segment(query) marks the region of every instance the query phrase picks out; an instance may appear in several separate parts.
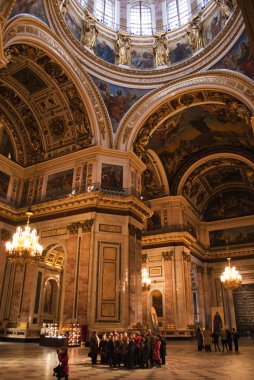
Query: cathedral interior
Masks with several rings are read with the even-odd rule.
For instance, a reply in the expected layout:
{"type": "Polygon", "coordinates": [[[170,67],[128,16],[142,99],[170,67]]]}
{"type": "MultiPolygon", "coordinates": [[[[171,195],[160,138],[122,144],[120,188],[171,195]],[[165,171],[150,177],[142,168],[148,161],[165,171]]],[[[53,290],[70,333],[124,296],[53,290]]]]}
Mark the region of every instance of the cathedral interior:
{"type": "Polygon", "coordinates": [[[167,337],[189,337],[194,328],[214,325],[214,316],[218,311],[225,327],[236,328],[243,335],[248,335],[254,325],[254,80],[253,36],[248,20],[254,13],[254,7],[248,1],[200,0],[160,0],[156,1],[84,0],[1,0],[0,8],[0,339],[38,339],[43,325],[52,324],[62,327],[78,323],[85,331],[125,331],[137,328],[153,328],[155,323],[165,331],[167,337]],[[32,210],[30,225],[37,230],[43,250],[37,263],[13,261],[6,253],[6,242],[11,240],[18,226],[26,226],[26,210],[32,210]],[[242,277],[241,287],[232,290],[222,285],[220,277],[227,264],[228,257],[242,277]],[[150,282],[144,282],[143,273],[150,282]]]}

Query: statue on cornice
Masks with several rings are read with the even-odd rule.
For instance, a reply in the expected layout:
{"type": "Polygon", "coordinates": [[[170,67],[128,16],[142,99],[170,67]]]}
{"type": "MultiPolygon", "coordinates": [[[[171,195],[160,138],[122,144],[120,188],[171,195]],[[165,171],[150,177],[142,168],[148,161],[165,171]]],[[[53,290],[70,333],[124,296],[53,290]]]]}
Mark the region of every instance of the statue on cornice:
{"type": "Polygon", "coordinates": [[[223,11],[223,16],[224,14],[225,19],[228,19],[232,13],[232,12],[234,8],[232,2],[233,1],[223,0],[215,0],[218,6],[220,6],[223,11]]]}
{"type": "Polygon", "coordinates": [[[86,16],[86,20],[83,21],[83,29],[81,37],[81,43],[87,47],[91,50],[94,51],[96,47],[96,38],[98,34],[98,30],[96,26],[96,21],[90,16],[88,12],[85,12],[86,16]]]}
{"type": "Polygon", "coordinates": [[[117,37],[118,37],[116,43],[116,54],[118,62],[117,63],[121,65],[129,66],[130,64],[130,44],[131,40],[128,35],[120,32],[118,32],[117,37]]]}
{"type": "Polygon", "coordinates": [[[67,8],[69,4],[69,0],[62,0],[59,7],[60,11],[63,16],[64,18],[67,12],[67,8]]]}
{"type": "Polygon", "coordinates": [[[164,33],[162,34],[153,36],[155,37],[155,40],[153,48],[155,60],[155,66],[157,67],[164,66],[168,64],[168,55],[169,57],[168,50],[168,42],[166,38],[166,34],[164,33]]]}
{"type": "Polygon", "coordinates": [[[190,45],[191,45],[194,52],[200,50],[202,47],[203,49],[203,38],[202,34],[203,30],[203,26],[201,20],[200,14],[198,14],[190,23],[188,30],[187,28],[187,33],[189,37],[190,41],[190,45]]]}

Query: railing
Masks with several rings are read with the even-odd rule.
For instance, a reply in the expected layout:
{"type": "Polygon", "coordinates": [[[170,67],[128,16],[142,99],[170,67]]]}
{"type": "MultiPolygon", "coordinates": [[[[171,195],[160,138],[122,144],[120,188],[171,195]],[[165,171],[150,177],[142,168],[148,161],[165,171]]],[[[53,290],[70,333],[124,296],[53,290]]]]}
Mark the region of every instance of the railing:
{"type": "MultiPolygon", "coordinates": [[[[82,8],[88,10],[92,14],[93,14],[97,21],[103,25],[107,27],[116,31],[120,30],[128,32],[131,35],[149,35],[148,33],[142,33],[143,30],[139,31],[141,25],[132,24],[131,28],[121,24],[116,23],[114,19],[107,16],[106,19],[104,14],[95,9],[89,5],[87,0],[74,0],[80,4],[82,8]]],[[[189,20],[193,18],[199,12],[204,10],[213,0],[202,1],[200,0],[196,6],[188,13],[187,15],[185,11],[183,16],[189,20]]],[[[163,26],[159,29],[151,27],[151,31],[150,35],[156,34],[156,33],[164,31],[167,32],[178,28],[187,23],[178,21],[178,23],[174,21],[174,25],[173,27],[169,24],[163,26]]],[[[180,12],[178,15],[179,19],[181,19],[182,14],[180,12]]],[[[170,18],[169,21],[170,22],[170,18]]]]}
{"type": "Polygon", "coordinates": [[[126,188],[112,187],[108,188],[104,186],[98,182],[97,183],[93,183],[89,186],[81,185],[83,186],[76,187],[67,192],[62,191],[46,192],[46,194],[39,198],[31,200],[27,199],[28,200],[21,200],[13,202],[9,199],[0,198],[0,202],[10,205],[16,208],[25,207],[32,204],[38,204],[53,201],[57,199],[63,199],[77,196],[81,194],[87,194],[97,192],[99,192],[104,194],[125,197],[130,196],[134,196],[139,199],[142,200],[141,194],[136,190],[132,188],[126,188]]]}

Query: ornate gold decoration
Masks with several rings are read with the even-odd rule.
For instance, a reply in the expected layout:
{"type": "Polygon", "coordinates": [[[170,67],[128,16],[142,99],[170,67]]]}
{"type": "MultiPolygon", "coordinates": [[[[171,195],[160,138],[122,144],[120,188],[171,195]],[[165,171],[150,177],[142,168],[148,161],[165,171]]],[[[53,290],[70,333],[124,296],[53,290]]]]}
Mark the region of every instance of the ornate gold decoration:
{"type": "Polygon", "coordinates": [[[223,273],[220,277],[220,279],[223,285],[229,289],[236,289],[240,287],[242,282],[242,277],[236,269],[235,267],[231,267],[231,262],[230,264],[231,258],[227,258],[228,262],[228,266],[225,269],[223,273]]]}
{"type": "Polygon", "coordinates": [[[165,262],[166,261],[172,261],[173,255],[174,252],[172,251],[164,251],[166,252],[162,252],[162,256],[165,262]]]}
{"type": "Polygon", "coordinates": [[[129,223],[128,225],[129,231],[130,236],[136,237],[139,241],[141,239],[142,231],[143,230],[141,230],[137,227],[132,224],[129,223]]]}
{"type": "Polygon", "coordinates": [[[142,264],[148,263],[147,262],[147,258],[148,258],[147,254],[142,254],[141,256],[141,260],[142,264]]]}
{"type": "Polygon", "coordinates": [[[183,251],[182,253],[183,257],[183,260],[187,262],[191,262],[191,255],[190,254],[183,251]]]}
{"type": "Polygon", "coordinates": [[[90,220],[85,220],[82,224],[81,222],[82,232],[90,232],[94,222],[94,219],[88,219],[90,220]]]}
{"type": "Polygon", "coordinates": [[[69,233],[69,234],[73,234],[78,233],[79,228],[83,225],[81,223],[80,221],[78,222],[72,222],[72,223],[67,225],[67,229],[69,233]]]}
{"type": "Polygon", "coordinates": [[[37,262],[41,260],[43,248],[38,242],[39,237],[37,235],[37,231],[34,229],[31,231],[29,224],[30,217],[34,214],[30,209],[26,212],[27,220],[27,224],[24,231],[19,226],[11,239],[13,240],[6,243],[6,251],[7,259],[12,263],[23,265],[26,264],[32,264],[37,262]]]}

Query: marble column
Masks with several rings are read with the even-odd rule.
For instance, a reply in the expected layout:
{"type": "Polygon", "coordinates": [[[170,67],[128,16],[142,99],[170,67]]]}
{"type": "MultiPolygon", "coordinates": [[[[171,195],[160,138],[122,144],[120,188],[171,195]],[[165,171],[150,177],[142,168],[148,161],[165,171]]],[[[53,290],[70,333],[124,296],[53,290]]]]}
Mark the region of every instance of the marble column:
{"type": "Polygon", "coordinates": [[[27,264],[26,271],[26,273],[23,286],[22,302],[20,308],[20,315],[19,322],[28,322],[28,328],[31,321],[31,316],[32,314],[31,305],[33,305],[33,302],[31,302],[31,298],[34,294],[33,289],[34,291],[34,285],[36,282],[37,270],[34,269],[34,265],[32,264],[27,264]]]}
{"type": "Polygon", "coordinates": [[[142,291],[141,280],[142,282],[141,273],[142,266],[141,257],[141,231],[136,227],[129,223],[129,324],[130,326],[138,322],[142,321],[142,291]]]}
{"type": "Polygon", "coordinates": [[[205,313],[205,318],[206,324],[212,327],[211,312],[211,305],[212,307],[211,300],[211,291],[210,282],[211,268],[206,265],[205,265],[204,269],[203,278],[204,299],[205,313]]]}
{"type": "MultiPolygon", "coordinates": [[[[149,323],[148,318],[148,295],[149,291],[146,289],[142,289],[142,322],[145,327],[147,327],[149,323]]],[[[142,268],[146,268],[147,258],[147,254],[143,254],[142,257],[142,268]]]]}
{"type": "Polygon", "coordinates": [[[88,309],[87,311],[88,305],[88,289],[89,267],[90,246],[91,242],[91,230],[93,223],[93,219],[92,219],[82,224],[82,230],[81,239],[80,252],[78,272],[78,283],[77,306],[77,322],[83,325],[88,325],[87,315],[88,309]]]}
{"type": "Polygon", "coordinates": [[[193,298],[192,293],[191,276],[190,271],[191,273],[191,257],[189,253],[183,252],[184,264],[185,284],[185,289],[186,309],[186,313],[187,325],[193,326],[194,324],[194,313],[193,298]]]}
{"type": "Polygon", "coordinates": [[[68,238],[68,244],[67,248],[68,254],[64,269],[64,292],[62,300],[63,300],[63,307],[62,324],[73,322],[74,316],[73,314],[74,312],[75,295],[76,291],[75,287],[76,287],[75,277],[76,269],[76,264],[78,249],[80,249],[79,240],[79,234],[80,222],[75,222],[68,226],[69,235],[68,238]]]}
{"type": "Polygon", "coordinates": [[[171,251],[162,252],[162,256],[164,260],[164,292],[165,306],[164,308],[165,312],[164,321],[165,325],[175,325],[174,314],[174,305],[173,284],[173,273],[172,268],[173,250],[171,251]]]}
{"type": "Polygon", "coordinates": [[[206,320],[205,319],[205,308],[204,297],[203,278],[204,269],[202,266],[198,266],[196,267],[197,271],[197,275],[198,291],[198,310],[200,326],[203,327],[205,327],[206,320]]]}

